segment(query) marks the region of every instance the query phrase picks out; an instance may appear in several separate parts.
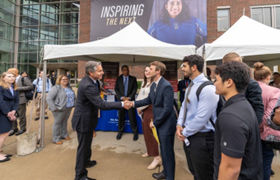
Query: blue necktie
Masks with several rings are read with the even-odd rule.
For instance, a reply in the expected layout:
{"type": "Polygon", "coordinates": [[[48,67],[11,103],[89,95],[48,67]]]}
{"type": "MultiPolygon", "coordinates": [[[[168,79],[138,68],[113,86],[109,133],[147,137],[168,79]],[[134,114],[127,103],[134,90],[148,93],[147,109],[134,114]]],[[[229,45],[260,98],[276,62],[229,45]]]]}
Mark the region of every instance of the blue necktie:
{"type": "Polygon", "coordinates": [[[125,77],[124,82],[124,87],[125,93],[124,91],[124,96],[127,97],[128,86],[127,77],[125,77]]]}

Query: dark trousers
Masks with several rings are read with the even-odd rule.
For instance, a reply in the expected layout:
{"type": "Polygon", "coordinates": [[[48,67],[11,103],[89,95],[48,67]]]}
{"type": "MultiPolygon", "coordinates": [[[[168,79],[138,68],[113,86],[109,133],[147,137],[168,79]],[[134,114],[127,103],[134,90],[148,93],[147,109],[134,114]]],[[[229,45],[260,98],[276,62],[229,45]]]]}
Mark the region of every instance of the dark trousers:
{"type": "MultiPolygon", "coordinates": [[[[137,121],[136,122],[135,108],[130,108],[128,111],[127,109],[129,117],[130,124],[132,131],[134,134],[138,134],[137,121]]],[[[119,111],[118,132],[122,132],[124,131],[125,123],[125,112],[126,110],[124,109],[120,109],[119,111]]]]}
{"type": "MultiPolygon", "coordinates": [[[[17,114],[18,112],[19,117],[19,121],[20,129],[22,130],[26,130],[26,104],[20,104],[18,107],[17,114]]],[[[13,128],[12,128],[13,130],[17,129],[18,125],[17,120],[15,121],[13,121],[13,128]]]]}
{"type": "Polygon", "coordinates": [[[214,169],[213,159],[214,147],[214,134],[213,132],[205,133],[201,133],[199,132],[192,136],[188,137],[190,144],[189,146],[186,146],[184,141],[183,144],[184,150],[186,155],[187,161],[188,166],[190,171],[194,177],[195,180],[211,180],[213,179],[214,169]]]}
{"type": "Polygon", "coordinates": [[[78,143],[79,143],[77,151],[76,163],[75,172],[76,170],[75,180],[82,180],[86,178],[87,176],[86,164],[90,161],[91,153],[91,145],[93,137],[93,131],[89,132],[78,132],[77,130],[78,143]]]}
{"type": "Polygon", "coordinates": [[[267,147],[264,141],[262,141],[262,145],[263,159],[263,174],[264,180],[268,180],[270,179],[271,171],[271,165],[273,160],[274,154],[273,149],[269,147],[267,147]]]}
{"type": "Polygon", "coordinates": [[[163,163],[164,169],[162,172],[165,174],[166,180],[174,180],[175,178],[175,163],[174,146],[174,134],[168,135],[164,135],[158,134],[159,137],[161,154],[163,163]]]}

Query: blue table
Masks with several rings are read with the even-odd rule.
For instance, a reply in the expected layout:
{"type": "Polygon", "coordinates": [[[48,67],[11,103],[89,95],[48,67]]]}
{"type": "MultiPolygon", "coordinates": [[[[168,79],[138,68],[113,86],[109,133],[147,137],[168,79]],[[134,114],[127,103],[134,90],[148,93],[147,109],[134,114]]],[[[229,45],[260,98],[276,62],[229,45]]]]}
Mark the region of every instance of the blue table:
{"type": "MultiPolygon", "coordinates": [[[[98,130],[105,131],[118,131],[118,110],[101,110],[100,114],[100,118],[99,118],[97,127],[95,129],[97,132],[98,130]]],[[[132,133],[129,120],[128,112],[126,111],[125,119],[125,123],[124,132],[132,133]]],[[[142,128],[141,119],[138,115],[138,113],[136,113],[136,119],[138,127],[138,132],[139,134],[143,134],[142,128]]]]}

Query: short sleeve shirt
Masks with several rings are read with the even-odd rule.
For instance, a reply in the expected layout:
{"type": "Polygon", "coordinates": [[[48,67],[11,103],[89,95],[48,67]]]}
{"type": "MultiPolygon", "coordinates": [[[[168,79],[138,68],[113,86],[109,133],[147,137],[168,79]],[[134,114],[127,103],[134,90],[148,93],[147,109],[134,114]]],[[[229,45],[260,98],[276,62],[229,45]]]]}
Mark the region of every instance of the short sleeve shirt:
{"type": "Polygon", "coordinates": [[[245,179],[258,180],[262,180],[263,171],[262,170],[262,161],[261,144],[260,135],[259,131],[257,118],[253,109],[243,94],[237,94],[229,99],[226,103],[223,109],[219,115],[216,124],[215,144],[214,157],[214,179],[218,179],[219,168],[221,160],[221,153],[233,158],[242,158],[241,171],[238,179],[241,180],[245,179]]]}

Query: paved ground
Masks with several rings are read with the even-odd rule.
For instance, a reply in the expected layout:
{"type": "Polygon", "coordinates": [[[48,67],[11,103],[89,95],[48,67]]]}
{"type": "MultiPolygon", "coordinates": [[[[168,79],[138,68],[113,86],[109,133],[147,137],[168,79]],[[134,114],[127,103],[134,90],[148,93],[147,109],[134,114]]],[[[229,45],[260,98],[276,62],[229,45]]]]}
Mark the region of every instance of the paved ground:
{"type": "MultiPolygon", "coordinates": [[[[46,121],[46,130],[45,146],[42,151],[22,157],[18,157],[16,152],[17,144],[15,136],[7,138],[3,149],[5,153],[13,154],[14,155],[9,162],[1,163],[0,166],[0,180],[6,180],[70,180],[74,179],[74,171],[76,154],[77,142],[76,134],[71,130],[70,123],[68,123],[68,128],[71,139],[70,141],[64,141],[64,145],[56,145],[52,143],[52,130],[53,118],[51,113],[49,112],[50,119],[46,121]]],[[[118,142],[115,138],[117,134],[116,132],[104,132],[98,131],[97,135],[94,139],[92,145],[92,159],[97,160],[97,166],[89,169],[89,177],[95,178],[98,180],[109,180],[113,179],[118,180],[146,180],[153,179],[150,175],[158,170],[148,170],[146,169],[152,160],[152,158],[142,158],[140,154],[145,153],[145,147],[143,135],[140,135],[138,141],[134,142],[132,134],[124,134],[122,139],[118,142]]],[[[176,180],[191,180],[192,178],[186,168],[186,162],[181,143],[177,139],[175,143],[176,163],[176,180]]],[[[273,180],[280,179],[280,157],[279,155],[274,158],[272,169],[277,173],[272,179],[273,180]]],[[[32,121],[32,132],[38,129],[38,121],[32,121]]],[[[28,106],[28,113],[30,110],[30,106],[28,106]]]]}

